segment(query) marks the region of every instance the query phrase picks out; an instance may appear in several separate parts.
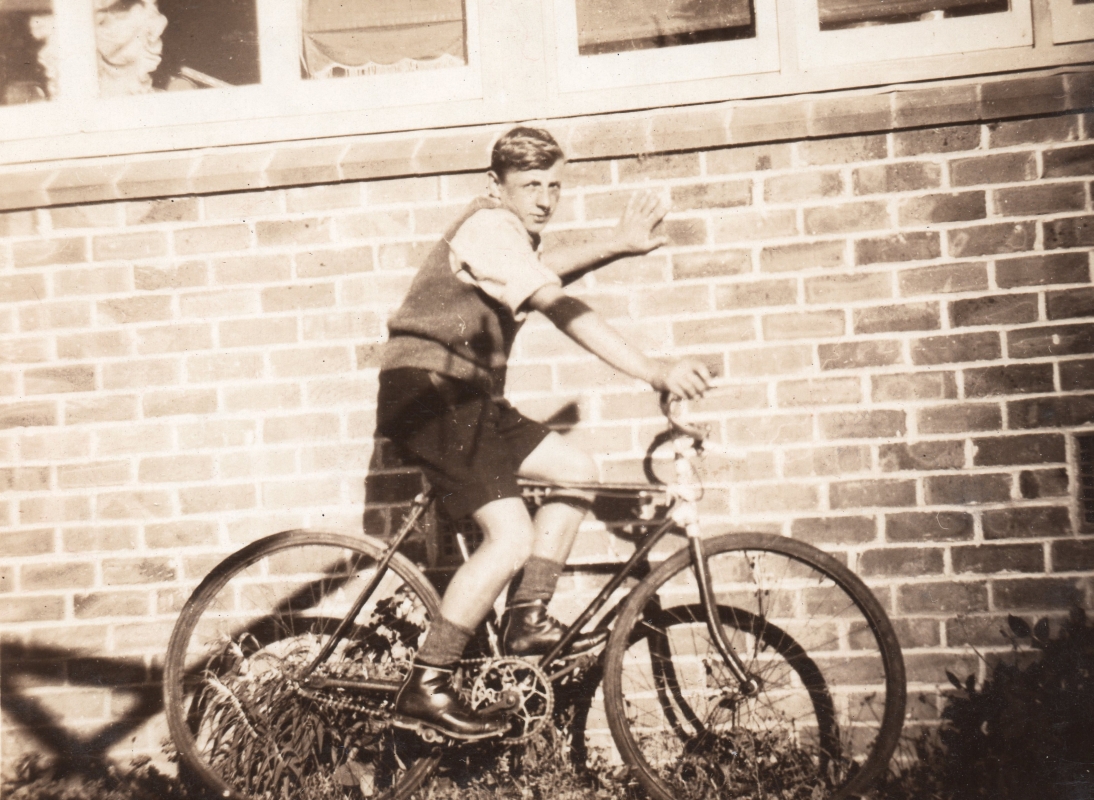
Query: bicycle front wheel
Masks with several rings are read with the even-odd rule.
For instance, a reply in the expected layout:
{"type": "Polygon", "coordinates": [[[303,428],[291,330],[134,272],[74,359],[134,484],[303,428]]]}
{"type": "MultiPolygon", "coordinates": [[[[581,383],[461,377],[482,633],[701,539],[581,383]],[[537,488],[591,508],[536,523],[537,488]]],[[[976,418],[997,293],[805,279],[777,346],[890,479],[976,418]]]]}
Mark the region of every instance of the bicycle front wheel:
{"type": "Polygon", "coordinates": [[[393,692],[384,689],[402,682],[429,620],[440,612],[437,593],[413,564],[398,554],[329,657],[312,672],[307,670],[373,576],[386,547],[372,539],[302,531],[289,531],[258,540],[229,557],[208,575],[183,608],[168,647],[163,677],[167,722],[184,770],[188,770],[224,798],[263,800],[372,799],[397,800],[408,797],[434,770],[440,755],[436,747],[390,725],[393,692]],[[372,689],[351,685],[370,680],[372,689]]]}
{"type": "Polygon", "coordinates": [[[703,551],[712,582],[720,625],[754,686],[743,685],[731,673],[713,641],[688,550],[675,554],[646,578],[629,597],[614,628],[606,653],[604,689],[607,720],[620,753],[651,797],[661,800],[776,797],[787,800],[854,797],[866,789],[888,765],[902,726],[906,690],[902,657],[893,628],[871,591],[840,562],[804,543],[766,534],[738,534],[703,541],[703,551]]]}

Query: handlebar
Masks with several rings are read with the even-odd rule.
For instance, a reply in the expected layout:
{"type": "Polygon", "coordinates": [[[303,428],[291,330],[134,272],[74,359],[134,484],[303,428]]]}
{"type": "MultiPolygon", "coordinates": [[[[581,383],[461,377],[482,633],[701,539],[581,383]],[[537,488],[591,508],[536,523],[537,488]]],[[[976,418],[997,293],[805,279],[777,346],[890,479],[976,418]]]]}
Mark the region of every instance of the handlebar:
{"type": "MultiPolygon", "coordinates": [[[[668,423],[670,438],[685,436],[691,438],[695,443],[696,450],[712,452],[730,458],[742,460],[747,457],[747,453],[740,449],[710,441],[711,432],[708,427],[684,423],[679,416],[679,408],[682,400],[666,391],[660,394],[660,407],[668,423]]],[[[714,383],[711,388],[716,389],[724,387],[714,383]]]]}

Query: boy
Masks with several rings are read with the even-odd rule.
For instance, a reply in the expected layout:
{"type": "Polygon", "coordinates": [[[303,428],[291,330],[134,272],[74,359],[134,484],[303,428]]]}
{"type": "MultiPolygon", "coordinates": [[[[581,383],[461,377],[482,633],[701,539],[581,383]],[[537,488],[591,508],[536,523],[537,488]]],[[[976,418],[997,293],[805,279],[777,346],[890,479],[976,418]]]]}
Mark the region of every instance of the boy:
{"type": "MultiPolygon", "coordinates": [[[[581,245],[540,258],[540,234],[558,205],[564,159],[560,146],[547,131],[519,126],[503,135],[493,148],[488,195],[472,202],[429,254],[402,304],[389,321],[390,336],[384,350],[378,401],[378,428],[407,460],[423,469],[447,513],[454,518],[470,515],[485,533],[483,543],[455,573],[395,705],[403,725],[430,727],[465,741],[497,735],[507,727],[503,717],[478,714],[461,699],[451,683],[453,670],[472,634],[508,582],[524,568],[502,621],[503,646],[511,655],[542,655],[560,640],[563,628],[545,612],[587,507],[588,500],[573,497],[544,505],[532,520],[521,498],[515,476],[564,481],[595,481],[598,477],[594,461],[544,426],[524,417],[502,398],[507,356],[526,313],[538,310],[568,336],[618,370],[681,397],[701,395],[711,377],[702,362],[687,359],[665,367],[632,348],[586,304],[563,293],[562,285],[622,256],[648,253],[667,240],[651,233],[668,211],[653,193],[635,194],[608,242],[581,245]]],[[[594,644],[586,640],[575,643],[576,649],[594,644]]]]}

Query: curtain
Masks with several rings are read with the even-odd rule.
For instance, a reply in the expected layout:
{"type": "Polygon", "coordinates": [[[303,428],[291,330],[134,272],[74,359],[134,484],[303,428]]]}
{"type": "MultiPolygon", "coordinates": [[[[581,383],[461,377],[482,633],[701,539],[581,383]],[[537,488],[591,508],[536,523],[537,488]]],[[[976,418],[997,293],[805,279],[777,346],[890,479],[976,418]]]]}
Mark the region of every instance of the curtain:
{"type": "Polygon", "coordinates": [[[612,49],[612,45],[619,45],[619,49],[628,49],[637,42],[674,37],[684,38],[725,29],[737,28],[752,24],[752,14],[749,0],[576,0],[580,52],[600,52],[612,49]]]}

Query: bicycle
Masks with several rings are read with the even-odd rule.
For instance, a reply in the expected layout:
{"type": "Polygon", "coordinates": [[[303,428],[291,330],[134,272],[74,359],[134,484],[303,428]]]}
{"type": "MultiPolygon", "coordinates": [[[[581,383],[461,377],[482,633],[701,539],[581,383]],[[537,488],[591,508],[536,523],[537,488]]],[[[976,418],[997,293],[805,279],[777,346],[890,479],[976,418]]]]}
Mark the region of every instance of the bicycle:
{"type": "MultiPolygon", "coordinates": [[[[602,668],[604,712],[617,752],[651,798],[761,797],[846,798],[863,793],[887,766],[899,738],[905,705],[904,666],[894,629],[871,591],[841,561],[800,541],[764,533],[734,533],[703,539],[697,506],[704,490],[694,463],[707,450],[718,449],[705,429],[679,421],[676,404],[661,398],[669,428],[652,441],[644,463],[648,483],[551,484],[525,480],[524,493],[533,504],[559,492],[579,490],[633,504],[634,549],[549,653],[535,661],[502,654],[493,622],[485,622],[486,654],[465,662],[462,690],[476,707],[508,711],[513,724],[503,741],[522,743],[550,724],[556,687],[595,664],[602,668]],[[601,652],[571,657],[567,647],[594,618],[592,630],[610,632],[601,652]],[[656,453],[671,442],[675,478],[664,484],[654,472],[656,453]],[[688,544],[655,564],[649,557],[668,534],[684,535],[688,544]],[[624,597],[612,600],[628,578],[639,581],[624,597]]],[[[398,552],[433,500],[427,492],[417,497],[391,541],[298,530],[274,534],[246,546],[213,569],[185,604],[169,642],[164,673],[164,698],[170,731],[182,766],[225,798],[407,798],[430,777],[446,751],[462,746],[429,729],[392,725],[392,701],[440,598],[420,569],[398,552]]],[[[458,534],[459,547],[467,558],[467,540],[458,534]]]]}

